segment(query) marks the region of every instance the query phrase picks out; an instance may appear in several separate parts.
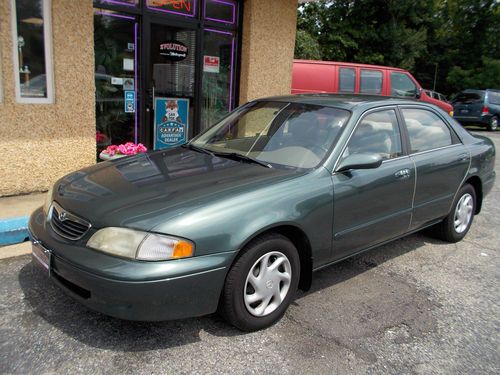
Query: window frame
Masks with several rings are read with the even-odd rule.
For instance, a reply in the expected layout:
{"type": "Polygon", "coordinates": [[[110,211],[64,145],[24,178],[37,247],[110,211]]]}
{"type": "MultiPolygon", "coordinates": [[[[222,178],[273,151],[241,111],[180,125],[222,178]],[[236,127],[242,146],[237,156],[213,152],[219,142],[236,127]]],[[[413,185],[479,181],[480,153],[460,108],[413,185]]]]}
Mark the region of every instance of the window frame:
{"type": "Polygon", "coordinates": [[[11,21],[12,43],[13,61],[15,89],[16,102],[22,104],[54,104],[55,100],[55,93],[53,65],[52,24],[51,10],[52,0],[40,0],[42,3],[43,29],[44,47],[45,72],[47,88],[47,98],[29,97],[23,97],[21,94],[21,87],[19,71],[19,57],[17,49],[17,40],[18,36],[17,21],[16,0],[10,0],[11,10],[11,21]]]}
{"type": "Polygon", "coordinates": [[[392,110],[396,113],[397,125],[399,132],[400,139],[402,152],[400,156],[394,158],[382,160],[382,164],[387,163],[404,158],[409,156],[408,139],[405,126],[403,126],[403,120],[400,111],[398,107],[393,105],[389,106],[383,106],[369,109],[364,112],[360,115],[352,129],[349,131],[349,135],[341,148],[341,150],[333,165],[332,173],[336,173],[337,169],[339,165],[343,159],[345,152],[351,139],[355,133],[360,123],[369,115],[373,113],[392,110]]]}
{"type": "MultiPolygon", "coordinates": [[[[383,95],[384,83],[384,71],[379,69],[371,68],[364,68],[364,67],[359,69],[359,94],[372,95],[383,95]],[[375,92],[367,92],[362,89],[363,72],[373,72],[380,73],[380,87],[379,91],[375,92]]],[[[365,79],[367,78],[366,76],[365,79]]]]}
{"type": "Polygon", "coordinates": [[[357,73],[355,68],[353,67],[344,66],[340,66],[339,65],[337,74],[338,80],[338,92],[341,93],[355,93],[356,91],[356,83],[357,73]],[[348,90],[342,90],[341,85],[341,70],[350,70],[354,73],[353,78],[353,87],[352,91],[348,90]]]}
{"type": "Polygon", "coordinates": [[[414,105],[399,105],[398,108],[399,117],[401,126],[404,133],[405,143],[407,152],[409,156],[425,153],[431,152],[463,144],[452,125],[442,116],[436,111],[429,107],[420,106],[414,105]],[[426,111],[430,112],[439,118],[446,126],[450,132],[452,142],[450,145],[442,146],[426,150],[413,152],[411,147],[411,143],[409,134],[406,122],[403,113],[403,109],[414,109],[426,111]]]}

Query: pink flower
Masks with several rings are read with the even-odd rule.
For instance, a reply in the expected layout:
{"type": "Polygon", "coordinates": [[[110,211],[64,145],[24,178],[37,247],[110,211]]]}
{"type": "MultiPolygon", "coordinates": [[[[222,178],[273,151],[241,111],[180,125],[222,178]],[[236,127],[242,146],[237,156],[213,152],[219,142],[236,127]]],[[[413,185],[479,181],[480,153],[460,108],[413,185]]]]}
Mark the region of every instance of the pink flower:
{"type": "Polygon", "coordinates": [[[105,153],[111,156],[118,155],[134,155],[138,153],[142,153],[147,151],[147,149],[142,143],[136,144],[132,142],[127,142],[124,144],[116,145],[112,145],[108,146],[106,150],[102,151],[105,153]]]}

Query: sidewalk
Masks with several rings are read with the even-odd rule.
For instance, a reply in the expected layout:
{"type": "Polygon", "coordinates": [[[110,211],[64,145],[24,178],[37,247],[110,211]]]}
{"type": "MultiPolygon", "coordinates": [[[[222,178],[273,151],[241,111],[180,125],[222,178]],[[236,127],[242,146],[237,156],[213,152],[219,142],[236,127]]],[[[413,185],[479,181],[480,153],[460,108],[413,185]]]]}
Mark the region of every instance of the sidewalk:
{"type": "MultiPolygon", "coordinates": [[[[0,222],[3,222],[3,228],[10,227],[14,229],[11,224],[26,221],[30,214],[37,208],[43,205],[45,200],[45,193],[36,193],[32,194],[0,198],[0,222]]],[[[29,241],[18,244],[4,246],[0,246],[0,259],[27,254],[31,252],[31,245],[29,241]]]]}

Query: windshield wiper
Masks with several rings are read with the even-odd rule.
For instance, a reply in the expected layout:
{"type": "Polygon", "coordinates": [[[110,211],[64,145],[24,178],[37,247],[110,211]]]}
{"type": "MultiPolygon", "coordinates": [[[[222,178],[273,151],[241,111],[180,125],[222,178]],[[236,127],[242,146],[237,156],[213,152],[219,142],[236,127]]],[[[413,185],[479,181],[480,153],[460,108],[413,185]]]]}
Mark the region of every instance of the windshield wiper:
{"type": "Polygon", "coordinates": [[[233,152],[228,153],[222,152],[214,152],[215,155],[218,156],[245,161],[249,162],[263,166],[267,168],[274,168],[270,164],[246,155],[233,152]]]}
{"type": "Polygon", "coordinates": [[[181,147],[190,149],[198,152],[207,154],[213,156],[215,156],[214,153],[204,148],[197,146],[194,145],[190,143],[185,144],[181,145],[181,147]]]}

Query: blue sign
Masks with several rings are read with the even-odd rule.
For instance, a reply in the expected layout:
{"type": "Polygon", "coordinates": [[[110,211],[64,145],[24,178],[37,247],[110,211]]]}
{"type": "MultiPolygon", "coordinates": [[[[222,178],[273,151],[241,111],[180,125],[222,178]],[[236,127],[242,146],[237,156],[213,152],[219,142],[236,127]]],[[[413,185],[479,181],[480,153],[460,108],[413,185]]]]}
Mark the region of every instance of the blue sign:
{"type": "Polygon", "coordinates": [[[182,145],[187,142],[188,137],[189,119],[189,99],[173,98],[161,98],[157,97],[154,104],[155,112],[155,131],[154,150],[172,148],[182,145]]]}
{"type": "Polygon", "coordinates": [[[135,91],[124,91],[125,107],[125,113],[135,113],[135,91]]]}

